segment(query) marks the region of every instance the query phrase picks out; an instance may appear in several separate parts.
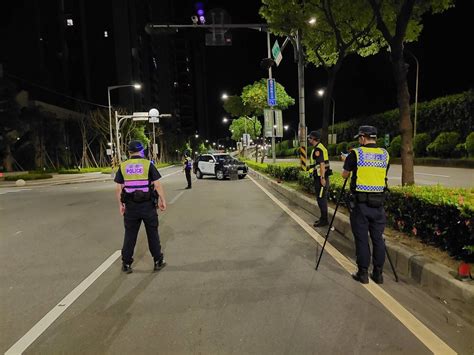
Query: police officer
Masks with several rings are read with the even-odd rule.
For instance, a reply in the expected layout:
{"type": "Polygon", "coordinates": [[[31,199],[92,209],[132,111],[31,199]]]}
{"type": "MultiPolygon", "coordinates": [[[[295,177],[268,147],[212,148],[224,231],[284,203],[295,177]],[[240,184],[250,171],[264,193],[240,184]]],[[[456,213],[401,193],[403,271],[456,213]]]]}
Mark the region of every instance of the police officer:
{"type": "Polygon", "coordinates": [[[311,131],[308,137],[308,141],[314,148],[310,158],[310,162],[309,171],[312,172],[315,186],[317,203],[320,210],[320,219],[315,221],[313,225],[315,227],[322,227],[328,225],[328,204],[327,200],[330,182],[329,179],[331,172],[329,164],[329,160],[328,151],[321,142],[321,133],[317,131],[311,131]]]}
{"type": "Polygon", "coordinates": [[[187,182],[187,186],[186,189],[190,189],[192,188],[191,177],[192,161],[187,152],[185,152],[184,160],[183,164],[184,163],[183,169],[185,173],[187,182]]]}
{"type": "Polygon", "coordinates": [[[368,270],[370,263],[370,251],[368,241],[369,232],[372,241],[373,251],[372,259],[373,269],[371,276],[372,280],[379,284],[384,283],[382,274],[385,258],[385,245],[383,237],[383,233],[386,223],[386,218],[383,205],[387,183],[387,172],[389,165],[389,154],[385,149],[376,147],[377,129],[372,126],[360,126],[358,133],[354,138],[358,138],[361,147],[352,150],[344,161],[342,176],[347,179],[352,171],[350,188],[351,192],[351,213],[350,218],[352,230],[355,239],[356,259],[358,271],[352,275],[354,279],[364,284],[369,282],[368,270]]]}
{"type": "Polygon", "coordinates": [[[149,250],[154,259],[154,271],[160,270],[166,265],[161,248],[158,230],[158,218],[156,209],[157,207],[163,212],[166,208],[166,202],[163,188],[159,180],[161,176],[157,169],[149,160],[145,159],[144,148],[141,142],[137,141],[131,141],[128,148],[130,158],[121,164],[114,181],[117,183],[116,188],[116,196],[119,203],[119,211],[124,217],[125,234],[122,252],[122,271],[126,273],[132,273],[133,254],[140,226],[142,221],[144,222],[148,241],[149,250]]]}

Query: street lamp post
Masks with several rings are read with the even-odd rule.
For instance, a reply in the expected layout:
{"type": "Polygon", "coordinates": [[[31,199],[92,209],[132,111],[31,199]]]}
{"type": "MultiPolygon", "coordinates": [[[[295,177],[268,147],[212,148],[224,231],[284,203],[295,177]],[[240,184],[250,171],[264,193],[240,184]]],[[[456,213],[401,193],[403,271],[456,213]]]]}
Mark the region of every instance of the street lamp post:
{"type": "MultiPolygon", "coordinates": [[[[331,143],[335,144],[333,143],[336,143],[332,141],[334,137],[334,128],[335,110],[335,101],[331,96],[332,104],[332,117],[331,136],[331,143]]],[[[325,93],[325,90],[323,89],[319,89],[317,92],[320,97],[323,97],[325,93]]]]}
{"type": "Polygon", "coordinates": [[[110,92],[115,89],[127,87],[133,87],[137,90],[141,89],[141,85],[139,84],[129,84],[127,85],[120,85],[110,86],[106,89],[108,89],[108,101],[109,121],[109,125],[110,141],[111,145],[110,146],[113,154],[113,141],[112,120],[111,105],[111,101],[110,92]]]}

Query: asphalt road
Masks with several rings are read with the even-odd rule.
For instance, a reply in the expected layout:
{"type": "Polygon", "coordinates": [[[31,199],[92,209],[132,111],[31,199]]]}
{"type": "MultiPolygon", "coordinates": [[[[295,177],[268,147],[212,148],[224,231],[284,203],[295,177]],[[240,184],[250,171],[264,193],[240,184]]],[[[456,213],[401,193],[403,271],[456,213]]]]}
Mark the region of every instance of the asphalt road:
{"type": "MultiPolygon", "coordinates": [[[[415,183],[418,185],[434,185],[439,184],[447,187],[474,188],[474,169],[451,168],[446,167],[416,166],[414,167],[415,175],[415,183]]],[[[390,167],[388,176],[389,180],[389,185],[401,185],[402,166],[393,164],[390,167]]],[[[330,163],[333,170],[338,172],[342,171],[343,162],[331,161],[330,163]]],[[[299,160],[293,159],[277,159],[277,162],[299,162],[299,160]]],[[[271,158],[266,161],[272,162],[271,158]]]]}
{"type": "Polygon", "coordinates": [[[34,187],[29,190],[3,189],[0,195],[0,283],[1,287],[0,352],[24,349],[26,354],[202,354],[310,354],[385,353],[426,354],[433,352],[471,354],[474,350],[474,328],[452,312],[444,303],[429,297],[420,289],[406,281],[395,283],[387,269],[385,284],[381,288],[371,282],[367,287],[352,280],[348,271],[354,264],[327,246],[318,272],[314,270],[317,235],[311,227],[314,217],[283,201],[271,198],[251,178],[235,181],[218,181],[212,178],[195,181],[192,190],[185,190],[185,178],[178,167],[161,170],[169,208],[160,215],[160,230],[167,266],[158,273],[152,273],[152,259],[148,251],[143,227],[140,233],[135,255],[134,274],[121,274],[119,254],[123,235],[123,223],[114,198],[114,184],[110,182],[34,187]]]}

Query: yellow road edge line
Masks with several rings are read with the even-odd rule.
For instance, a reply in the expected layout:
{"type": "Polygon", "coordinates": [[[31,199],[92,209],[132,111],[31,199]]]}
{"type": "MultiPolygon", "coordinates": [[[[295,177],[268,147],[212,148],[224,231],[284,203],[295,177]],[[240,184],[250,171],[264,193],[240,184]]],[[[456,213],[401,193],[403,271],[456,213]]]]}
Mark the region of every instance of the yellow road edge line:
{"type": "MultiPolygon", "coordinates": [[[[378,285],[374,283],[365,284],[361,284],[370,293],[415,336],[431,351],[435,354],[458,354],[427,327],[390,295],[378,285]]],[[[248,176],[269,198],[283,210],[311,236],[316,242],[322,246],[324,242],[324,238],[301,218],[292,211],[265,188],[258,183],[255,179],[248,175],[248,176]]],[[[350,274],[357,270],[356,266],[327,241],[325,250],[350,274]]]]}

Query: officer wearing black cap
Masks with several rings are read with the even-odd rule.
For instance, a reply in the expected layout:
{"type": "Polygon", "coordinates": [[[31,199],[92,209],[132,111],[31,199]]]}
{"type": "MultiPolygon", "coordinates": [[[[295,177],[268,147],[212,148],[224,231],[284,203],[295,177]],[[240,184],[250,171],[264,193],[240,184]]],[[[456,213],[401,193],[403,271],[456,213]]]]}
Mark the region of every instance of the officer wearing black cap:
{"type": "Polygon", "coordinates": [[[116,196],[119,203],[119,211],[124,217],[125,234],[122,252],[122,271],[126,273],[132,273],[133,254],[140,226],[142,221],[144,222],[147,236],[149,249],[154,259],[154,271],[160,270],[166,265],[161,247],[158,231],[158,218],[156,208],[159,208],[163,212],[166,208],[166,202],[163,188],[159,180],[161,176],[157,169],[149,160],[145,159],[144,148],[141,142],[137,141],[131,141],[128,148],[130,158],[121,164],[114,181],[117,183],[116,188],[116,196]]]}
{"type": "Polygon", "coordinates": [[[189,155],[189,153],[187,150],[184,155],[184,158],[183,165],[184,163],[183,170],[185,173],[186,178],[187,182],[187,186],[186,189],[191,189],[192,187],[191,174],[192,164],[192,160],[189,155]]]}
{"type": "Polygon", "coordinates": [[[368,241],[369,234],[372,241],[373,251],[372,259],[373,269],[371,276],[372,280],[379,284],[383,283],[382,273],[385,260],[385,243],[383,237],[383,233],[386,223],[386,218],[383,205],[387,186],[387,173],[389,166],[389,154],[385,149],[376,147],[377,129],[372,126],[360,126],[358,133],[354,138],[359,138],[360,147],[352,150],[345,160],[342,175],[346,180],[352,174],[350,187],[351,193],[351,213],[350,218],[352,230],[355,239],[356,259],[359,271],[351,276],[356,280],[367,285],[369,281],[368,269],[370,264],[370,251],[368,241]]]}
{"type": "Polygon", "coordinates": [[[321,133],[317,131],[311,131],[308,137],[308,141],[314,148],[310,158],[309,171],[313,174],[315,186],[317,202],[320,209],[320,219],[314,222],[313,226],[316,227],[328,226],[328,204],[327,200],[330,182],[329,179],[331,172],[329,164],[329,158],[328,151],[321,142],[321,133]]]}

